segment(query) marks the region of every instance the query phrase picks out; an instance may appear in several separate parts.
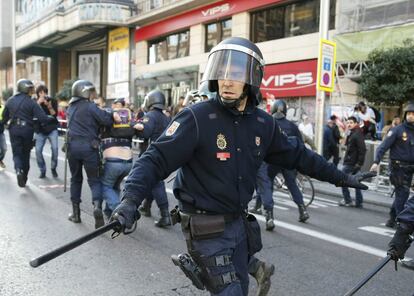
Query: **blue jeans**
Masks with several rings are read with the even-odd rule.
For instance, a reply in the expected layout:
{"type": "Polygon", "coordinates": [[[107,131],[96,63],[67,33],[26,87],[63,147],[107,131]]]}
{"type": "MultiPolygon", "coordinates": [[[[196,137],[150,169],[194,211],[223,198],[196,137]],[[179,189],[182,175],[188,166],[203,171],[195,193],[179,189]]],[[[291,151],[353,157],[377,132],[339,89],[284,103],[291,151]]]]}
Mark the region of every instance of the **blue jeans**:
{"type": "Polygon", "coordinates": [[[261,200],[263,204],[264,209],[267,210],[273,210],[274,205],[273,194],[273,186],[272,181],[269,176],[268,173],[268,166],[269,165],[264,162],[263,162],[260,167],[257,173],[256,180],[256,194],[257,194],[256,198],[261,200]]]}
{"type": "MultiPolygon", "coordinates": [[[[345,203],[351,203],[352,201],[348,187],[342,187],[342,191],[345,203]]],[[[355,203],[356,205],[360,205],[363,203],[363,199],[362,192],[360,189],[355,189],[356,194],[355,199],[355,203]]],[[[350,165],[344,165],[342,169],[342,171],[346,174],[351,174],[354,170],[354,166],[350,165]]]]}
{"type": "Polygon", "coordinates": [[[58,161],[58,130],[54,130],[47,135],[41,133],[37,133],[35,137],[36,141],[36,147],[35,145],[37,163],[41,173],[45,173],[46,171],[46,166],[45,161],[43,155],[43,149],[47,139],[49,142],[51,146],[52,157],[51,158],[51,169],[54,170],[56,169],[58,161]]]}
{"type": "Polygon", "coordinates": [[[248,260],[249,260],[247,244],[247,238],[244,224],[242,218],[240,218],[229,223],[226,223],[224,233],[218,238],[199,240],[192,240],[192,246],[194,251],[198,252],[200,256],[211,257],[222,255],[229,255],[232,259],[232,263],[228,265],[211,267],[210,270],[213,276],[216,276],[224,274],[228,272],[235,272],[237,276],[238,280],[234,281],[229,284],[219,293],[215,294],[211,293],[211,295],[230,296],[237,296],[248,295],[248,287],[249,283],[248,272],[248,260]]]}
{"type": "Polygon", "coordinates": [[[102,186],[103,197],[106,203],[106,211],[108,215],[117,207],[120,202],[120,184],[124,177],[128,175],[132,167],[132,159],[128,161],[116,158],[107,158],[105,161],[103,175],[101,178],[102,186]]]}
{"type": "Polygon", "coordinates": [[[4,133],[0,133],[0,160],[1,162],[4,158],[7,150],[7,145],[4,133]]]}

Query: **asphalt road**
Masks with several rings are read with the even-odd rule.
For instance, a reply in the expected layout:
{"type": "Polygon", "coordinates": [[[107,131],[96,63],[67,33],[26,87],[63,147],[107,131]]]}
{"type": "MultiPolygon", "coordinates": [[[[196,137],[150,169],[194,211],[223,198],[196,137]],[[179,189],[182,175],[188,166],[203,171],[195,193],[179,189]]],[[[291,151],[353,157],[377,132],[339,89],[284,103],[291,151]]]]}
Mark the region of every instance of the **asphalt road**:
{"type": "MultiPolygon", "coordinates": [[[[158,215],[155,204],[153,208],[153,218],[141,218],[138,228],[133,234],[112,239],[106,234],[35,269],[29,266],[29,260],[93,230],[92,208],[89,189],[86,184],[83,189],[82,224],[72,224],[66,218],[71,209],[68,191],[63,193],[63,155],[60,156],[57,179],[52,178],[49,170],[46,179],[38,179],[39,173],[33,151],[28,187],[19,189],[13,170],[12,157],[10,149],[5,158],[7,169],[0,171],[0,214],[2,226],[0,230],[0,295],[105,295],[208,295],[192,287],[190,283],[171,262],[170,255],[185,252],[185,243],[178,226],[167,229],[158,229],[152,225],[158,215]]],[[[298,213],[295,205],[286,197],[276,193],[275,215],[277,219],[275,232],[262,231],[264,248],[257,257],[275,264],[276,270],[269,295],[342,295],[362,278],[385,255],[388,242],[393,232],[383,226],[389,209],[367,204],[364,209],[339,208],[336,204],[338,199],[327,196],[318,196],[309,210],[311,217],[307,224],[297,222],[298,213]]],[[[413,272],[402,267],[395,273],[393,264],[389,264],[356,295],[403,295],[412,296],[414,291],[413,272]]],[[[255,280],[251,277],[250,294],[255,295],[255,280]]],[[[176,204],[169,188],[170,207],[176,204]]],[[[407,252],[408,257],[414,258],[414,247],[407,252]]],[[[50,155],[49,148],[45,146],[45,154],[50,155]]],[[[265,221],[260,215],[258,220],[265,221]]],[[[50,164],[49,155],[46,164],[50,164]]]]}

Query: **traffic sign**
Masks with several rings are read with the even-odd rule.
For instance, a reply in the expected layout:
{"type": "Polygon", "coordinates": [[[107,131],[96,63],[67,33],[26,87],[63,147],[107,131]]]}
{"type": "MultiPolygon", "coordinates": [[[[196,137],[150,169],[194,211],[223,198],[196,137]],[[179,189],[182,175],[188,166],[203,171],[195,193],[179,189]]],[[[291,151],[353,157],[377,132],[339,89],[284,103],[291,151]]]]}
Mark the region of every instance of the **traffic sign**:
{"type": "Polygon", "coordinates": [[[336,56],[336,43],[328,40],[321,39],[320,46],[318,61],[317,90],[322,91],[333,92],[334,88],[336,56]]]}

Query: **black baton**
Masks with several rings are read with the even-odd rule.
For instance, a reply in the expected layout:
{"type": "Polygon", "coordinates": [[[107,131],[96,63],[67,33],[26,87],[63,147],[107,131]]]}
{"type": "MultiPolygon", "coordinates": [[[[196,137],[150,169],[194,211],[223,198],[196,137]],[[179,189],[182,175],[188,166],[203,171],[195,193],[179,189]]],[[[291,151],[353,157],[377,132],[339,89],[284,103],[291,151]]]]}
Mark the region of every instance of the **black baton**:
{"type": "Polygon", "coordinates": [[[345,296],[351,296],[353,295],[362,287],[378,272],[390,261],[392,260],[391,256],[388,255],[380,261],[380,263],[365,276],[361,281],[344,295],[345,296]]]}
{"type": "Polygon", "coordinates": [[[61,255],[85,243],[106,232],[114,229],[120,226],[122,224],[117,220],[109,223],[101,227],[90,233],[64,245],[30,261],[30,266],[35,268],[61,255]]]}

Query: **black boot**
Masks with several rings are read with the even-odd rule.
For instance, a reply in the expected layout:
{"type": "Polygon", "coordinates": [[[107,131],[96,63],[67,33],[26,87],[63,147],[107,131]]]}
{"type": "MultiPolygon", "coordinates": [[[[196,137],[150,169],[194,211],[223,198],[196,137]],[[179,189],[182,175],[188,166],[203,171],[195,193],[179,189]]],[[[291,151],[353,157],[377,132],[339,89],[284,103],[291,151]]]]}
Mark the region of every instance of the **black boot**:
{"type": "Polygon", "coordinates": [[[273,209],[271,210],[265,210],[266,220],[266,229],[267,231],[271,231],[275,228],[274,219],[273,209]]]}
{"type": "Polygon", "coordinates": [[[163,227],[170,226],[171,224],[171,220],[169,211],[167,206],[167,208],[164,208],[160,209],[160,213],[161,217],[158,221],[155,222],[155,226],[159,227],[163,227]]]}
{"type": "Polygon", "coordinates": [[[262,208],[262,202],[260,198],[256,197],[255,204],[253,207],[249,208],[249,210],[248,210],[250,213],[259,214],[261,215],[262,213],[261,206],[262,208]]]}
{"type": "Polygon", "coordinates": [[[144,199],[144,200],[140,207],[139,206],[139,211],[143,216],[147,217],[151,217],[151,208],[152,202],[153,200],[144,199]]]}
{"type": "Polygon", "coordinates": [[[21,187],[25,187],[27,179],[26,175],[23,170],[22,171],[21,169],[17,171],[17,178],[18,186],[21,187]]]}
{"type": "Polygon", "coordinates": [[[394,208],[391,208],[389,214],[390,217],[385,224],[386,227],[393,228],[395,229],[397,225],[396,222],[396,213],[394,208]]]}
{"type": "Polygon", "coordinates": [[[73,213],[69,214],[68,220],[73,222],[74,223],[81,223],[80,212],[80,204],[78,203],[72,203],[73,213]]]}
{"type": "Polygon", "coordinates": [[[105,225],[104,221],[102,209],[102,201],[101,201],[95,200],[97,201],[93,201],[94,209],[93,214],[95,221],[95,229],[96,229],[105,225]]]}
{"type": "Polygon", "coordinates": [[[298,205],[299,215],[299,222],[303,222],[303,223],[307,221],[309,218],[310,217],[306,209],[305,205],[301,204],[303,205],[298,205]]]}

